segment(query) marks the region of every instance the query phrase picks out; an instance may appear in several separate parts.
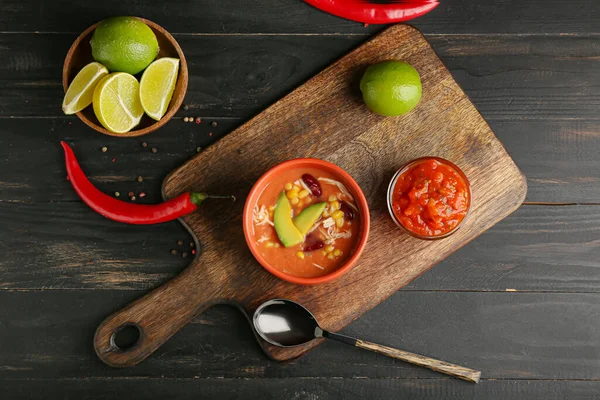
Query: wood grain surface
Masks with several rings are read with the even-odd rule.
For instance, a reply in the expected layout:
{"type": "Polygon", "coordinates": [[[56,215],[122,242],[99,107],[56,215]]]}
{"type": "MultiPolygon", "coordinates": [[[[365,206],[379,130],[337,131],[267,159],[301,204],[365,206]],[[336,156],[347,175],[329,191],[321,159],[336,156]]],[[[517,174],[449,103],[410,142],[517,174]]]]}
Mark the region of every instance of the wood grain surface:
{"type": "Polygon", "coordinates": [[[90,4],[72,0],[2,0],[0,18],[0,76],[0,386],[6,399],[190,399],[420,399],[535,400],[596,399],[600,392],[599,320],[600,306],[600,205],[600,126],[600,56],[597,0],[444,0],[432,13],[409,22],[422,31],[452,75],[478,109],[528,179],[527,204],[342,330],[347,334],[484,370],[481,383],[473,385],[389,358],[334,343],[323,343],[318,350],[285,364],[269,360],[260,349],[246,319],[234,308],[219,305],[201,314],[136,368],[113,369],[100,362],[91,345],[94,330],[109,312],[116,311],[180,273],[191,261],[180,254],[193,238],[179,222],[144,227],[116,224],[94,213],[77,198],[65,176],[60,139],[72,144],[86,173],[105,193],[145,191],[145,204],[160,202],[161,183],[168,173],[196,154],[196,147],[208,147],[386,26],[359,24],[322,13],[299,0],[255,0],[240,6],[239,0],[175,0],[168,2],[107,0],[90,4]],[[173,33],[188,58],[190,82],[183,109],[162,129],[144,138],[111,138],[92,131],[74,116],[61,115],[61,68],[66,53],[78,34],[95,22],[114,15],[137,15],[153,20],[173,33]],[[183,116],[201,116],[201,125],[182,123],[183,116]],[[143,140],[158,148],[157,154],[140,146],[143,140]]]}
{"type": "MultiPolygon", "coordinates": [[[[259,267],[246,247],[241,228],[242,200],[234,205],[211,203],[184,219],[191,232],[203,242],[203,253],[181,275],[107,319],[98,328],[94,342],[98,357],[111,366],[130,366],[143,360],[199,313],[215,303],[229,302],[237,305],[249,315],[263,301],[274,297],[295,299],[312,311],[326,330],[338,331],[416,277],[515,210],[526,196],[526,181],[489,127],[450,75],[421,34],[415,28],[397,24],[340,60],[280,101],[172,173],[165,181],[163,191],[166,198],[198,188],[214,193],[230,193],[243,200],[254,181],[268,168],[287,159],[302,156],[324,158],[339,165],[351,174],[363,188],[372,210],[372,231],[367,249],[358,266],[331,284],[303,288],[280,281],[259,267]],[[462,168],[471,181],[473,196],[472,212],[463,228],[446,240],[421,241],[400,233],[388,216],[385,205],[385,190],[392,175],[402,163],[424,155],[435,155],[452,160],[462,168]],[[361,102],[356,86],[366,65],[389,59],[400,59],[411,63],[421,74],[425,94],[418,108],[401,118],[383,118],[369,111],[361,102]],[[139,325],[142,337],[134,347],[125,351],[114,346],[111,339],[117,328],[127,323],[139,325]]],[[[267,353],[276,360],[287,360],[300,356],[320,342],[314,341],[304,346],[282,349],[261,343],[267,353]]]]}

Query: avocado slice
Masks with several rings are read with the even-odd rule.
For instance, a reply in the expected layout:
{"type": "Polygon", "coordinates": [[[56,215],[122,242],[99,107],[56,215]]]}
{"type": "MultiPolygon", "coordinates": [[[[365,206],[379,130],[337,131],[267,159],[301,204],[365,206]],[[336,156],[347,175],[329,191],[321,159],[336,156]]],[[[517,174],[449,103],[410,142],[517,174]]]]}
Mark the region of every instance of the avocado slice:
{"type": "Polygon", "coordinates": [[[282,244],[287,248],[300,244],[304,241],[304,236],[293,223],[291,216],[292,209],[289,201],[283,190],[277,201],[273,219],[274,219],[274,226],[277,234],[282,244]]]}
{"type": "Polygon", "coordinates": [[[310,206],[303,210],[298,216],[294,218],[293,223],[304,237],[310,230],[318,220],[323,212],[326,206],[326,202],[322,202],[310,206]]]}

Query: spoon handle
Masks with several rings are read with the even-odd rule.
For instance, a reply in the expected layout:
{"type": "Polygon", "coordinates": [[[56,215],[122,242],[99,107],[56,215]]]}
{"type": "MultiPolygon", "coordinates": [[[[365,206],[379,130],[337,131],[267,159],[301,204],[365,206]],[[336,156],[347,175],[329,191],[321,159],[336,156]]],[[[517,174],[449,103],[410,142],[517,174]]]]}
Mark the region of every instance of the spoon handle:
{"type": "Polygon", "coordinates": [[[365,341],[334,333],[324,331],[323,336],[327,338],[385,355],[394,358],[416,365],[428,368],[435,371],[459,378],[474,383],[479,383],[481,372],[476,370],[449,363],[424,356],[385,346],[370,342],[365,341]]]}

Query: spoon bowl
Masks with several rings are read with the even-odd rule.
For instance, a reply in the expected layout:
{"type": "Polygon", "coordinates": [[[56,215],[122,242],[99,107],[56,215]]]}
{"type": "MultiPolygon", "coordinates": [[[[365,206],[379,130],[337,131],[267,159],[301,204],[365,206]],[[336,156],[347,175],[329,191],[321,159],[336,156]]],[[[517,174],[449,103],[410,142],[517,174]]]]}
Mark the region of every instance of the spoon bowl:
{"type": "Polygon", "coordinates": [[[322,337],[322,330],[311,312],[301,305],[292,301],[280,299],[275,299],[263,303],[256,311],[253,318],[253,323],[257,333],[266,341],[274,345],[282,347],[292,347],[304,344],[318,337],[322,337]]]}

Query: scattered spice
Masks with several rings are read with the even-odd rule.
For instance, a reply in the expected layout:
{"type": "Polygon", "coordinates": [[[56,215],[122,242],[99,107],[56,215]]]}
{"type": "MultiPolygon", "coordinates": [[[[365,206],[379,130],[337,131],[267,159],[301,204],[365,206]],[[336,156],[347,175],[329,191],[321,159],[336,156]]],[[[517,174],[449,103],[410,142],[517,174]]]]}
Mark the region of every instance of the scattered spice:
{"type": "Polygon", "coordinates": [[[201,119],[200,117],[196,117],[195,122],[196,124],[200,124],[201,123],[201,119]]]}
{"type": "Polygon", "coordinates": [[[148,145],[148,143],[144,141],[144,142],[141,143],[142,147],[146,148],[148,145]]]}
{"type": "Polygon", "coordinates": [[[183,108],[186,112],[189,108],[190,107],[186,104],[185,105],[184,103],[183,108]]]}
{"type": "Polygon", "coordinates": [[[181,246],[183,245],[183,241],[182,240],[178,240],[177,243],[180,247],[181,246]]]}
{"type": "Polygon", "coordinates": [[[101,148],[102,153],[103,152],[107,152],[108,148],[105,146],[101,148]]]}
{"type": "Polygon", "coordinates": [[[213,121],[211,124],[212,127],[217,127],[217,125],[218,125],[216,121],[213,121]]]}
{"type": "Polygon", "coordinates": [[[112,158],[111,162],[114,163],[116,160],[116,158],[112,158]]]}
{"type": "Polygon", "coordinates": [[[157,148],[154,147],[151,149],[152,153],[156,153],[157,152],[157,148]]]}
{"type": "Polygon", "coordinates": [[[197,154],[198,153],[203,149],[201,147],[197,147],[196,150],[197,154]]]}
{"type": "Polygon", "coordinates": [[[191,252],[194,256],[196,254],[196,250],[194,249],[192,249],[191,252]]]}
{"type": "Polygon", "coordinates": [[[169,252],[173,255],[177,255],[178,253],[179,252],[175,249],[173,249],[169,252]]]}
{"type": "Polygon", "coordinates": [[[137,178],[137,182],[141,182],[139,183],[143,182],[143,177],[142,176],[138,176],[137,178]]]}
{"type": "Polygon", "coordinates": [[[363,24],[364,27],[366,28],[370,25],[367,23],[363,24]]]}
{"type": "Polygon", "coordinates": [[[182,258],[186,258],[188,255],[188,253],[187,252],[183,252],[182,254],[182,258]]]}
{"type": "Polygon", "coordinates": [[[118,192],[116,192],[114,193],[115,197],[119,197],[120,195],[120,193],[118,192]]]}
{"type": "Polygon", "coordinates": [[[132,196],[130,197],[131,201],[135,201],[136,199],[136,197],[134,196],[132,196]]]}
{"type": "Polygon", "coordinates": [[[195,246],[194,242],[191,242],[189,243],[190,247],[195,247],[195,246]]]}
{"type": "Polygon", "coordinates": [[[211,132],[210,131],[209,136],[212,136],[214,134],[211,132]]]}
{"type": "Polygon", "coordinates": [[[187,123],[189,120],[189,118],[188,117],[184,117],[183,119],[184,120],[182,121],[187,123]]]}
{"type": "Polygon", "coordinates": [[[72,122],[68,122],[68,125],[72,125],[72,122]]]}
{"type": "Polygon", "coordinates": [[[130,191],[129,193],[128,191],[128,196],[130,197],[134,196],[134,192],[130,191]]]}
{"type": "Polygon", "coordinates": [[[243,149],[238,149],[238,154],[243,154],[243,149]]]}
{"type": "Polygon", "coordinates": [[[140,192],[138,196],[141,198],[144,198],[146,196],[145,192],[140,192]]]}

